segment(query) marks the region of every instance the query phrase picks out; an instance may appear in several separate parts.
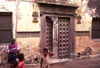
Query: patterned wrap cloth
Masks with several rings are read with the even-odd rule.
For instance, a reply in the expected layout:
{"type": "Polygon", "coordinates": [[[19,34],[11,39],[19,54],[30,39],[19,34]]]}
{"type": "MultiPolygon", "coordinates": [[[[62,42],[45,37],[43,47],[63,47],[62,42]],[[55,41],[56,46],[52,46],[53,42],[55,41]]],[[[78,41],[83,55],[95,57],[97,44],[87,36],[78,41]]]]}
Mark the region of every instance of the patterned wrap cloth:
{"type": "Polygon", "coordinates": [[[17,43],[13,44],[10,44],[5,47],[2,51],[8,53],[10,53],[15,52],[19,50],[19,47],[17,43]]]}
{"type": "Polygon", "coordinates": [[[24,62],[23,61],[19,61],[18,59],[17,63],[18,63],[17,67],[18,66],[17,68],[26,68],[26,66],[24,62]]]}

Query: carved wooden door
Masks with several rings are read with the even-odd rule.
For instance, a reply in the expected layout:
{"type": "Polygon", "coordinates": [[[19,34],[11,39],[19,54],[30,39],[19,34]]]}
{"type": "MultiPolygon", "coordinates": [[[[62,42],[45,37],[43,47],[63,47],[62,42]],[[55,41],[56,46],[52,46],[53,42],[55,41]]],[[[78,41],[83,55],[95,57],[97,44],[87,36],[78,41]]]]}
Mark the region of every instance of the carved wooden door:
{"type": "Polygon", "coordinates": [[[60,59],[67,58],[68,58],[68,50],[69,52],[68,48],[69,48],[68,42],[69,38],[68,40],[69,36],[68,38],[69,32],[69,24],[70,20],[68,19],[59,18],[59,33],[58,31],[59,35],[57,36],[59,36],[58,49],[59,52],[57,53],[59,53],[58,56],[60,59]]]}
{"type": "Polygon", "coordinates": [[[47,17],[46,18],[46,48],[47,46],[49,50],[52,51],[53,51],[53,22],[51,18],[47,17]]]}

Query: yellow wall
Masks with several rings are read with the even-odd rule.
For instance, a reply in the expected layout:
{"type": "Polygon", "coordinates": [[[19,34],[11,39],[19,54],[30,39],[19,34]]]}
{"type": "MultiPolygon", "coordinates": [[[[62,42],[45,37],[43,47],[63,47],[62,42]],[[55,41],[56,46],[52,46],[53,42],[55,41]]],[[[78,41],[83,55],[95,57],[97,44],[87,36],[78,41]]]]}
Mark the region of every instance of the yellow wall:
{"type": "Polygon", "coordinates": [[[28,38],[18,38],[17,41],[20,47],[21,51],[19,52],[24,53],[25,57],[25,61],[30,61],[30,58],[32,61],[32,59],[37,57],[40,56],[40,38],[38,37],[33,37],[35,38],[30,37],[28,38]]]}
{"type": "Polygon", "coordinates": [[[6,2],[2,0],[0,2],[0,12],[12,12],[13,13],[12,18],[13,30],[13,36],[15,39],[15,34],[16,22],[16,3],[13,1],[8,2],[7,0],[6,2]]]}
{"type": "MultiPolygon", "coordinates": [[[[1,8],[3,6],[1,6],[2,4],[0,3],[0,12],[12,12],[13,14],[12,18],[13,20],[13,37],[15,38],[16,29],[17,27],[17,32],[20,31],[40,31],[40,15],[38,15],[38,23],[31,22],[33,21],[32,13],[34,12],[38,12],[38,14],[40,14],[40,10],[38,5],[32,1],[26,2],[28,1],[23,1],[19,2],[18,7],[18,9],[17,9],[17,2],[15,1],[7,1],[3,4],[4,6],[5,7],[1,8]],[[17,12],[19,13],[17,13],[16,9],[17,10],[19,11],[17,12]],[[18,17],[17,19],[17,14],[18,14],[18,17]],[[16,28],[16,24],[17,22],[17,26],[16,28]]],[[[92,50],[92,54],[100,53],[100,40],[94,41],[96,40],[91,39],[91,30],[92,22],[91,11],[90,11],[88,6],[87,5],[88,1],[86,0],[74,0],[74,3],[74,4],[79,6],[79,7],[76,11],[76,13],[80,14],[82,16],[81,23],[82,24],[77,24],[77,19],[75,19],[76,32],[77,31],[90,31],[90,36],[76,36],[76,54],[80,52],[82,53],[86,47],[90,47],[92,50]]],[[[24,38],[17,38],[17,42],[21,50],[21,52],[25,54],[25,58],[27,62],[28,61],[33,58],[38,57],[36,56],[40,55],[40,51],[39,53],[40,47],[40,37],[26,37],[24,38]]],[[[95,9],[92,9],[93,13],[95,13],[95,9]]],[[[58,3],[62,1],[58,0],[57,0],[58,2],[58,3]]],[[[71,1],[72,3],[73,1],[73,0],[71,1]]]]}
{"type": "MultiPolygon", "coordinates": [[[[15,38],[17,34],[16,35],[16,31],[19,32],[19,31],[21,32],[26,31],[26,32],[30,31],[34,32],[35,31],[40,31],[40,18],[39,16],[40,12],[39,12],[40,10],[37,4],[32,1],[18,1],[20,2],[14,1],[3,1],[3,4],[1,4],[0,2],[0,12],[12,12],[13,14],[12,18],[13,30],[13,37],[15,38]],[[33,12],[38,12],[38,20],[37,24],[36,22],[33,22],[33,18],[32,16],[33,12]],[[2,6],[3,5],[3,8],[2,6]]],[[[22,54],[23,52],[25,55],[25,61],[29,61],[38,56],[40,56],[40,37],[28,37],[20,38],[18,37],[16,41],[18,44],[20,48],[22,54]]],[[[7,43],[6,45],[8,45],[7,43]]]]}
{"type": "MultiPolygon", "coordinates": [[[[20,30],[20,32],[27,31],[25,32],[32,31],[32,32],[35,31],[40,31],[40,19],[39,15],[40,17],[39,13],[40,14],[39,10],[40,12],[38,5],[36,3],[32,2],[25,2],[23,1],[19,3],[18,10],[18,18],[17,29],[18,33],[20,30]],[[33,22],[33,17],[32,16],[33,12],[38,12],[38,22],[36,23],[37,22],[33,22]]],[[[21,49],[21,52],[25,54],[25,61],[28,61],[33,60],[31,59],[38,57],[36,56],[40,56],[40,50],[39,52],[40,46],[39,48],[40,44],[40,37],[26,37],[22,38],[17,38],[17,42],[19,45],[21,49]]]]}
{"type": "Polygon", "coordinates": [[[40,11],[38,5],[32,2],[20,2],[18,9],[19,9],[18,12],[18,18],[17,31],[40,31],[40,18],[39,15],[40,17],[39,12],[40,11]],[[33,12],[38,12],[38,23],[34,23],[33,21],[33,17],[32,16],[33,12]],[[33,7],[33,5],[34,5],[34,6],[33,7]]]}
{"type": "Polygon", "coordinates": [[[92,50],[92,54],[95,54],[100,53],[100,39],[96,40],[95,40],[91,38],[92,34],[91,29],[92,31],[92,18],[91,13],[93,10],[93,13],[95,13],[95,9],[94,9],[89,8],[87,4],[88,4],[88,0],[77,0],[79,1],[75,0],[74,3],[77,5],[79,5],[79,7],[76,12],[77,13],[81,15],[82,16],[81,23],[82,24],[77,24],[77,18],[75,21],[76,31],[90,31],[90,36],[76,36],[76,54],[80,52],[81,54],[83,52],[86,47],[90,47],[92,50]],[[88,9],[92,9],[90,10],[88,9]]]}

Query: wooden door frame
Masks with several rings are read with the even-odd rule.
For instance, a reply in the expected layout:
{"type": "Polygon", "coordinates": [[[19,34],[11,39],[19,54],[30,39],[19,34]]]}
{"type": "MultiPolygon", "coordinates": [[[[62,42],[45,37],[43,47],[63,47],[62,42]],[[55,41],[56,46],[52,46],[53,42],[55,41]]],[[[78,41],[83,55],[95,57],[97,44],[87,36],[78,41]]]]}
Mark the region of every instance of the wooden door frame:
{"type": "Polygon", "coordinates": [[[75,19],[73,15],[64,15],[50,14],[44,14],[40,17],[41,23],[40,22],[41,27],[40,36],[41,37],[40,41],[41,49],[41,55],[42,53],[43,48],[47,47],[46,46],[46,41],[45,43],[46,39],[45,34],[46,36],[45,32],[46,34],[46,23],[45,25],[46,21],[45,18],[46,16],[53,17],[57,17],[70,18],[70,20],[69,27],[70,25],[69,30],[69,47],[70,45],[69,50],[69,58],[74,58],[75,56],[75,32],[76,34],[75,29],[75,20],[73,19],[75,19]]]}
{"type": "MultiPolygon", "coordinates": [[[[2,15],[11,16],[11,20],[12,28],[12,39],[13,37],[13,20],[12,16],[13,18],[13,13],[11,12],[0,12],[1,17],[2,15]]],[[[8,43],[0,43],[0,44],[4,44],[4,45],[8,43]]]]}

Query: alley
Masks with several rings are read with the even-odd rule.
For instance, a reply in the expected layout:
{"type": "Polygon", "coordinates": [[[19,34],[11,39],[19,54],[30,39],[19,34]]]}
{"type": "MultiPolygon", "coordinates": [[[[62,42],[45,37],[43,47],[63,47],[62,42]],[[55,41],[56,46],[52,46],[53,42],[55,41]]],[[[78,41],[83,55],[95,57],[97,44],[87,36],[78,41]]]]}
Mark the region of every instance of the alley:
{"type": "MultiPolygon", "coordinates": [[[[50,66],[50,68],[100,68],[100,58],[96,58],[92,59],[88,59],[75,61],[68,62],[60,64],[55,64],[50,66]]],[[[38,67],[26,67],[29,68],[40,68],[38,67]]]]}

